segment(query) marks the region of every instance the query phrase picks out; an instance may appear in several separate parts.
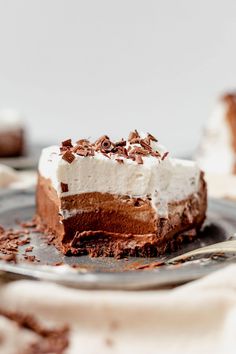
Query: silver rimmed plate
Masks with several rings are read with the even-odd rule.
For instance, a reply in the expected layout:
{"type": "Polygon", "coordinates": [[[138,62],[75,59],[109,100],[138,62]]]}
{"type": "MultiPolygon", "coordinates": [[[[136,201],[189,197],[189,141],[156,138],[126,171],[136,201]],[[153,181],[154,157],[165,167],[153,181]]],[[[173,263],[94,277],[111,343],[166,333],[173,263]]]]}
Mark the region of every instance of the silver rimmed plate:
{"type": "MultiPolygon", "coordinates": [[[[36,256],[39,261],[38,263],[30,263],[20,262],[16,264],[0,261],[0,271],[2,276],[17,278],[22,277],[53,281],[65,285],[79,288],[96,289],[144,289],[175,285],[199,278],[230,263],[234,262],[235,257],[232,253],[229,257],[210,258],[192,261],[181,264],[164,266],[153,268],[147,268],[140,270],[143,265],[149,265],[155,262],[163,260],[163,258],[131,258],[119,260],[112,258],[91,258],[87,256],[78,257],[74,256],[69,257],[61,255],[55,247],[47,244],[43,235],[36,233],[31,233],[30,237],[33,250],[30,254],[36,256]],[[63,266],[56,266],[54,264],[63,262],[63,266]]],[[[233,237],[236,230],[236,204],[230,201],[210,200],[208,210],[207,219],[199,236],[194,242],[190,243],[184,244],[179,251],[174,254],[166,255],[166,259],[191,250],[218,242],[221,242],[233,237]]],[[[16,220],[26,221],[31,219],[35,212],[34,193],[31,191],[20,191],[16,192],[2,193],[0,196],[0,224],[7,228],[17,228],[16,220]]],[[[19,255],[24,253],[29,244],[19,248],[19,255]]]]}

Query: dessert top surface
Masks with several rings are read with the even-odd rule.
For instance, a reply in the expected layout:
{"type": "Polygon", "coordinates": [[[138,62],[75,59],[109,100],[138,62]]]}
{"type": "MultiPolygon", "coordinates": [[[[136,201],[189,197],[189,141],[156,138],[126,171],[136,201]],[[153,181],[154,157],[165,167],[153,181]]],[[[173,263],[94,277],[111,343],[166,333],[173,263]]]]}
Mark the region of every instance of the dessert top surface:
{"type": "MultiPolygon", "coordinates": [[[[99,160],[108,162],[113,164],[124,165],[122,164],[135,165],[145,165],[145,167],[156,165],[168,158],[168,153],[163,145],[159,144],[158,140],[152,134],[139,134],[136,130],[130,133],[127,140],[122,139],[115,142],[111,141],[109,137],[105,135],[101,137],[94,142],[91,142],[86,139],[81,139],[74,143],[69,139],[62,142],[60,146],[52,146],[43,150],[42,155],[51,155],[50,159],[53,166],[60,164],[64,164],[68,166],[85,159],[88,160],[99,160]]],[[[42,167],[40,163],[40,168],[42,167]]]]}
{"type": "Polygon", "coordinates": [[[108,193],[122,195],[128,195],[132,197],[144,197],[148,196],[151,200],[164,205],[167,200],[177,200],[185,198],[198,191],[200,172],[199,168],[195,162],[170,158],[165,148],[150,134],[144,135],[139,135],[136,131],[131,133],[127,141],[122,139],[118,143],[114,143],[105,135],[92,144],[86,140],[80,140],[73,145],[70,140],[64,141],[61,146],[52,146],[43,150],[39,164],[39,171],[40,175],[51,180],[53,186],[59,196],[66,196],[83,193],[93,192],[108,193]]]}
{"type": "Polygon", "coordinates": [[[80,139],[74,144],[72,144],[71,139],[61,142],[60,151],[62,158],[69,163],[73,161],[75,157],[91,157],[114,160],[118,163],[134,163],[138,164],[149,163],[158,163],[158,161],[163,160],[167,157],[168,153],[162,145],[158,143],[158,140],[152,135],[148,133],[147,134],[139,133],[135,130],[129,134],[128,140],[122,139],[115,142],[111,141],[109,137],[105,135],[101,137],[94,142],[91,142],[86,139],[80,139]]]}

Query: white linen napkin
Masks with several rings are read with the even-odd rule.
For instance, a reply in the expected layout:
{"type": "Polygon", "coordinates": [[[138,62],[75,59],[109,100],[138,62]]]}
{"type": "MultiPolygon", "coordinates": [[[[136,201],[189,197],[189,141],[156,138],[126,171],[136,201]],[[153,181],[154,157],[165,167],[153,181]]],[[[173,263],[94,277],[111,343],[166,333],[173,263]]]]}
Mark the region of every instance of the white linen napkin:
{"type": "MultiPolygon", "coordinates": [[[[209,354],[236,353],[236,265],[231,265],[202,279],[171,290],[147,291],[132,291],[128,292],[116,291],[87,291],[68,288],[49,283],[32,281],[18,281],[2,285],[0,289],[0,308],[34,315],[39,320],[47,324],[70,324],[70,345],[66,352],[68,354],[128,354],[132,353],[139,354],[194,354],[205,353],[209,354]]],[[[23,330],[4,318],[0,318],[0,336],[2,344],[1,354],[15,354],[12,343],[20,341],[22,348],[29,340],[29,333],[23,330]]]]}

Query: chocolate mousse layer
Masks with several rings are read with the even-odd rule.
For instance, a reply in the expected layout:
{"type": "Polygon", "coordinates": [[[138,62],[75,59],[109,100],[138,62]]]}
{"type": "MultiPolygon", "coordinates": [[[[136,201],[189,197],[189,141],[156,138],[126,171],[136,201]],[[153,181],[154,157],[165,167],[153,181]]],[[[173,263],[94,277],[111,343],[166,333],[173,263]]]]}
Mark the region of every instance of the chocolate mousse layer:
{"type": "Polygon", "coordinates": [[[54,234],[57,247],[65,254],[76,254],[80,255],[87,254],[94,256],[114,256],[118,257],[125,256],[156,256],[169,251],[175,251],[184,240],[192,239],[196,235],[196,231],[200,229],[205,217],[207,203],[206,194],[206,186],[201,173],[199,191],[183,200],[175,201],[168,203],[168,215],[164,217],[159,215],[153,207],[150,199],[134,198],[97,192],[58,197],[58,196],[49,179],[39,176],[37,190],[37,223],[46,231],[54,234]]]}

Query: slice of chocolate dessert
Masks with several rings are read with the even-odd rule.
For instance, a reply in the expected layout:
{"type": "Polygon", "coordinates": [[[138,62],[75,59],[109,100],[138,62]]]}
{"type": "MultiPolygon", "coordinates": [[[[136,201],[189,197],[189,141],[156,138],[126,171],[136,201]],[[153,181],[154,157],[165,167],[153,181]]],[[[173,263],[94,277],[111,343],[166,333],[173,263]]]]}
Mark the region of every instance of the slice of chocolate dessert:
{"type": "Polygon", "coordinates": [[[0,112],[0,157],[17,157],[23,155],[25,147],[25,143],[24,128],[20,115],[16,111],[10,110],[4,110],[0,112]]]}
{"type": "Polygon", "coordinates": [[[199,165],[204,171],[204,172],[225,175],[236,174],[236,92],[231,92],[224,95],[218,100],[215,108],[206,123],[203,136],[196,154],[196,159],[199,165]]]}
{"type": "Polygon", "coordinates": [[[56,245],[64,254],[89,254],[93,256],[154,256],[175,250],[184,239],[192,239],[203,223],[205,216],[207,202],[206,187],[202,173],[195,162],[170,158],[166,151],[151,134],[140,135],[135,131],[129,135],[128,140],[121,140],[113,143],[107,136],[103,136],[94,143],[84,139],[80,140],[73,144],[70,139],[63,142],[61,146],[53,146],[43,150],[39,164],[39,174],[37,190],[37,224],[46,231],[53,233],[56,245]]]}

